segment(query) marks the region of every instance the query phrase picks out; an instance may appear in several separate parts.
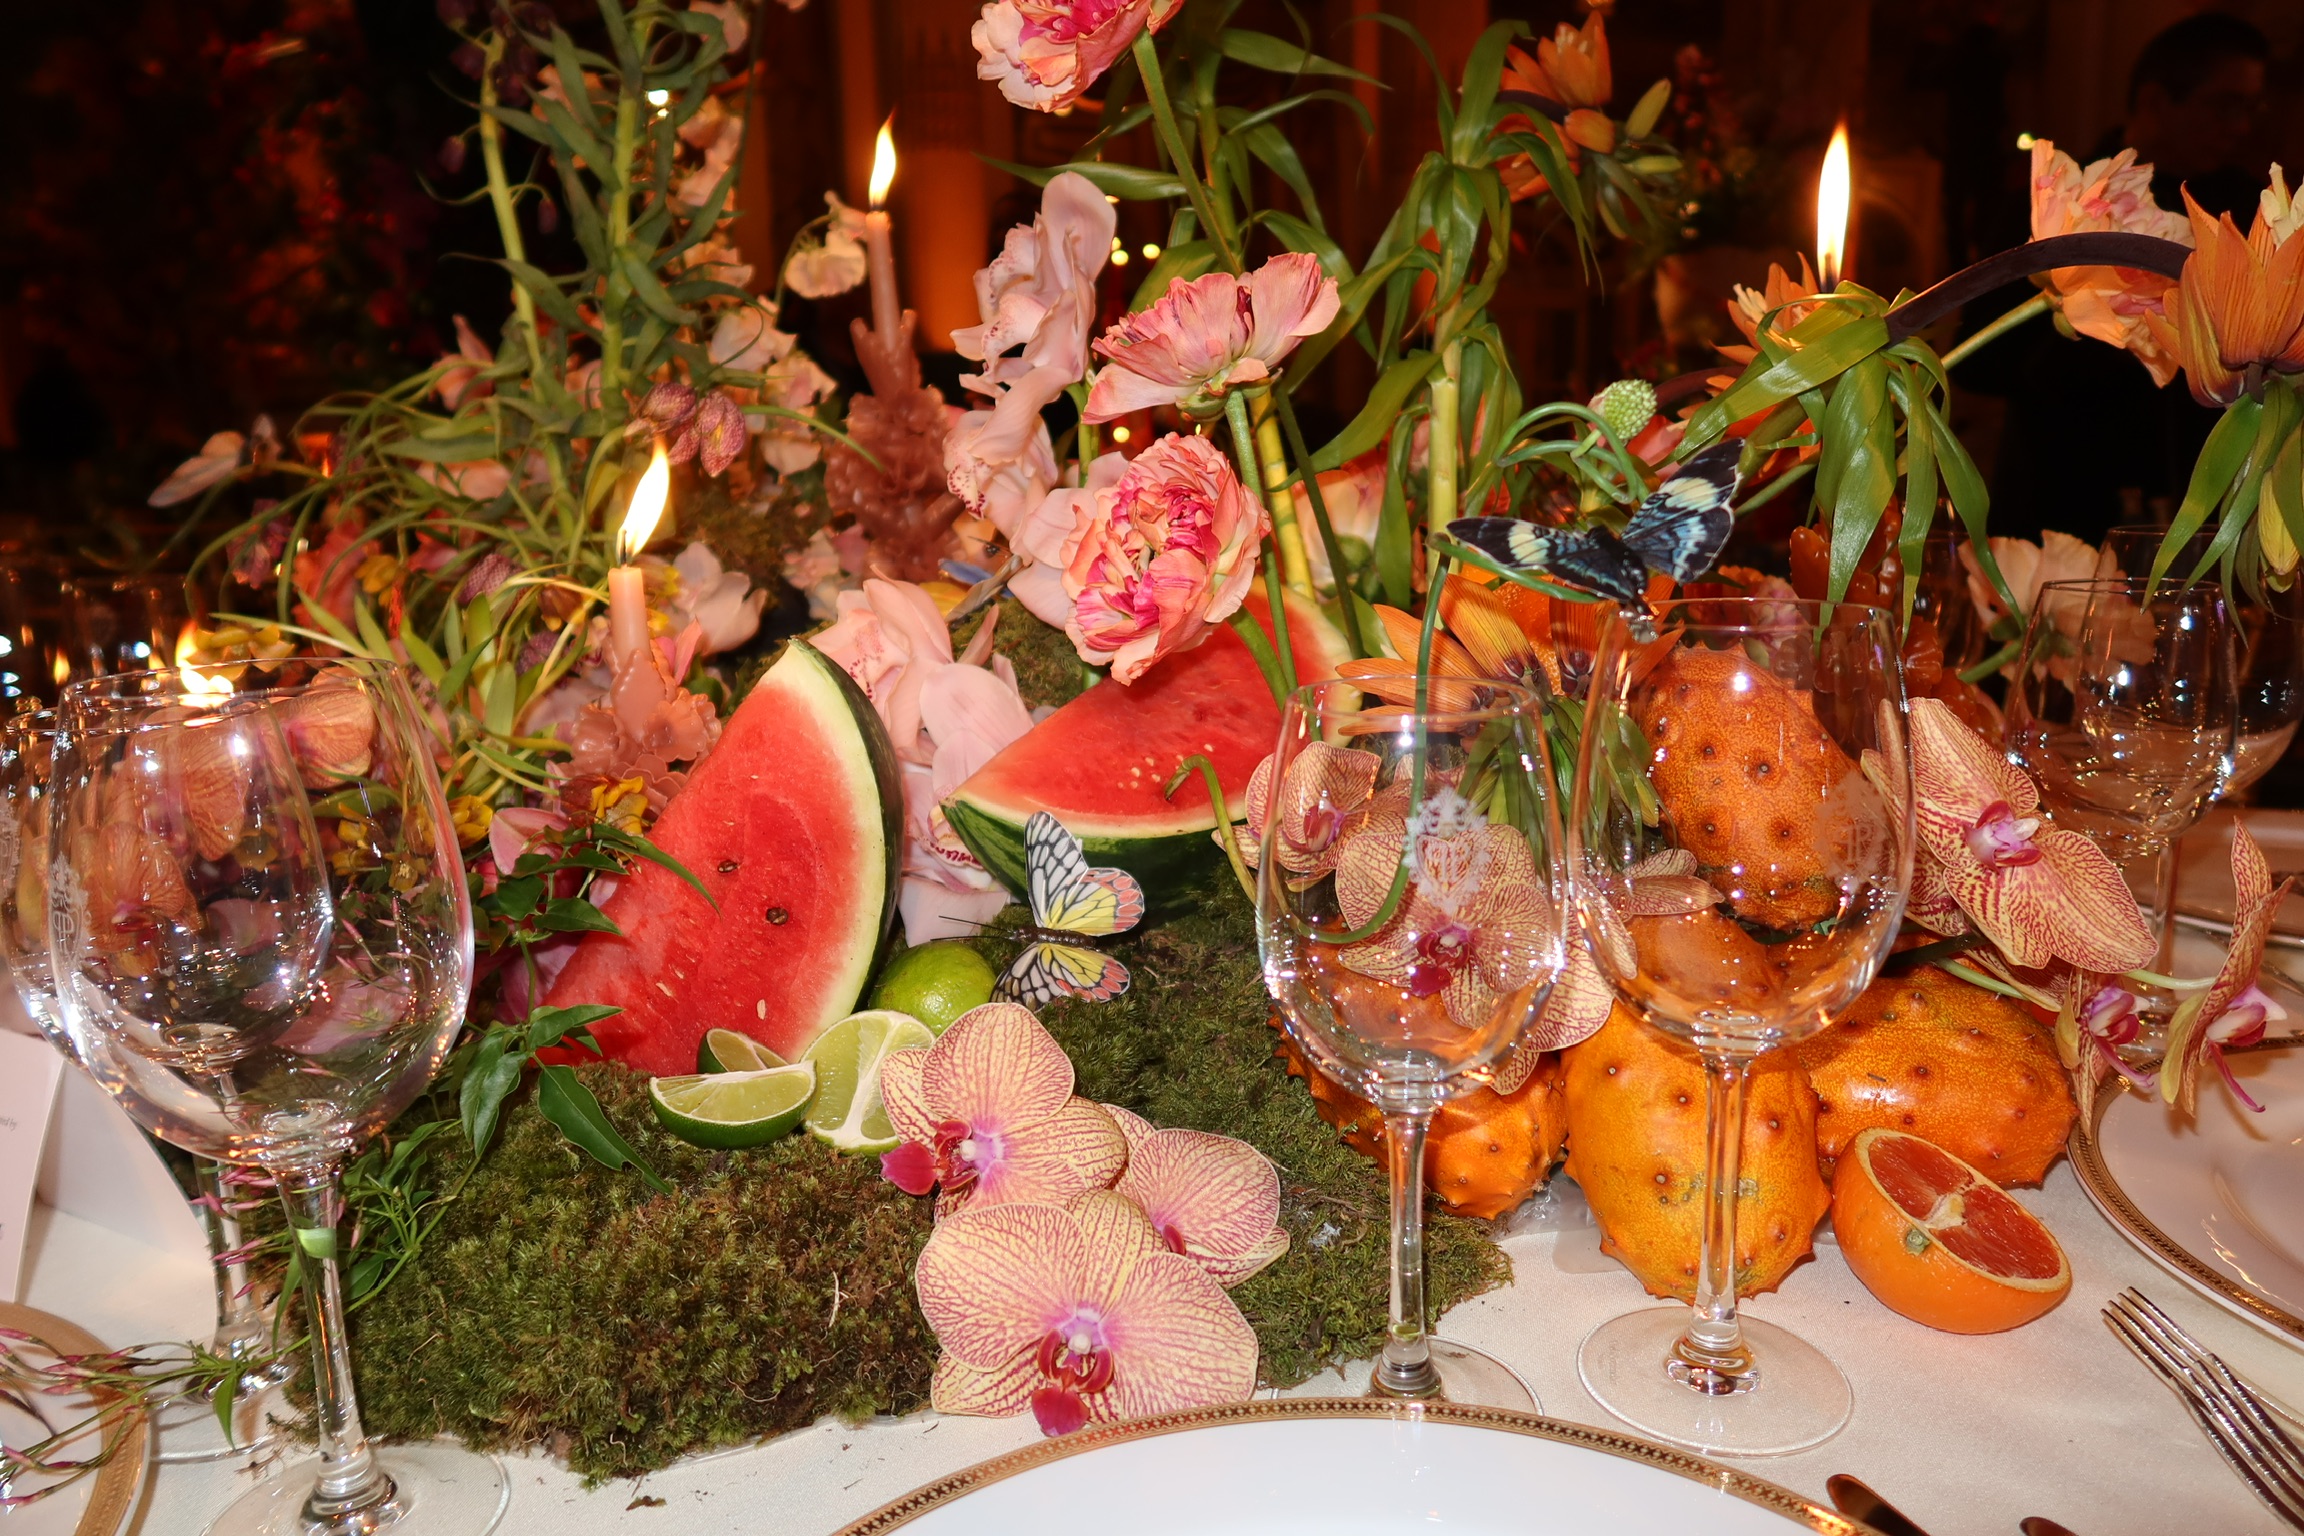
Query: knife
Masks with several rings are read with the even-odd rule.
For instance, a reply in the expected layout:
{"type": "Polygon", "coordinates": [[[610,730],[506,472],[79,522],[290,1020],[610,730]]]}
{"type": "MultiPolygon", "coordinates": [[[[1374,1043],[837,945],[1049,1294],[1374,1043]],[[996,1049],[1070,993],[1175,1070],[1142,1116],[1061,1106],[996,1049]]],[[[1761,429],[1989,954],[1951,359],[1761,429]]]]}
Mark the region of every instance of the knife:
{"type": "Polygon", "coordinates": [[[1866,1524],[1886,1536],[1929,1536],[1924,1529],[1858,1479],[1847,1474],[1835,1474],[1827,1479],[1826,1488],[1832,1504],[1843,1515],[1866,1524]]]}

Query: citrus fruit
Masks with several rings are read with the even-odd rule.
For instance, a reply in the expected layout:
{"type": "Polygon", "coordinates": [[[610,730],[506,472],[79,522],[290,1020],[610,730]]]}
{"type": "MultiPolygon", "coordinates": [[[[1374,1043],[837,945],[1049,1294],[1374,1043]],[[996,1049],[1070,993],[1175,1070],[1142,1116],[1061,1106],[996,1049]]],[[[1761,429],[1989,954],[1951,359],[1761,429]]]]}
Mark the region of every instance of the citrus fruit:
{"type": "Polygon", "coordinates": [[[1858,1133],[1873,1126],[1923,1137],[1977,1168],[1999,1184],[2038,1184],[2061,1151],[2076,1114],[2070,1083],[2046,1031],[2021,1006],[1929,965],[1875,981],[1830,1028],[1795,1048],[1818,1094],[1818,1152],[1828,1161],[1842,1156],[1858,1133]]]}
{"type": "Polygon", "coordinates": [[[2071,1268],[2051,1232],[2014,1199],[1970,1165],[1920,1137],[1874,1127],[1858,1133],[1835,1173],[1832,1206],[1837,1239],[1852,1271],[1882,1303],[1902,1316],[1943,1331],[1966,1334],[1998,1333],[2032,1321],[2054,1308],[2071,1288],[2071,1268]]]}
{"type": "MultiPolygon", "coordinates": [[[[1619,1004],[1599,1032],[1563,1052],[1568,1129],[1567,1171],[1581,1186],[1603,1232],[1603,1251],[1618,1258],[1654,1296],[1693,1299],[1698,1263],[1705,1188],[1706,1078],[1693,1049],[1648,1026],[1619,1004]]],[[[1739,1292],[1748,1295],[1772,1289],[1811,1251],[1813,1230],[1831,1202],[1815,1158],[1815,1095],[1791,1052],[1780,1049],[1758,1056],[1750,1070],[1741,1163],[1735,1262],[1739,1292]]]]}
{"type": "Polygon", "coordinates": [[[996,979],[993,967],[969,945],[953,939],[902,950],[888,962],[870,996],[870,1008],[897,1011],[911,1015],[939,1034],[964,1013],[991,1000],[996,979]]]}
{"type": "Polygon", "coordinates": [[[699,1046],[698,1067],[702,1073],[725,1073],[762,1071],[787,1065],[782,1058],[750,1037],[731,1030],[716,1028],[707,1031],[699,1046]]]}
{"type": "Polygon", "coordinates": [[[879,1067],[886,1056],[898,1050],[931,1046],[936,1038],[927,1026],[909,1015],[891,1010],[866,1010],[832,1025],[810,1045],[803,1060],[815,1070],[817,1090],[806,1124],[813,1135],[843,1152],[884,1152],[899,1142],[882,1102],[879,1067]]]}
{"type": "Polygon", "coordinates": [[[765,1069],[651,1078],[648,1092],[658,1120],[672,1134],[694,1145],[719,1149],[757,1146],[791,1132],[801,1121],[817,1090],[816,1067],[804,1063],[765,1069]]]}

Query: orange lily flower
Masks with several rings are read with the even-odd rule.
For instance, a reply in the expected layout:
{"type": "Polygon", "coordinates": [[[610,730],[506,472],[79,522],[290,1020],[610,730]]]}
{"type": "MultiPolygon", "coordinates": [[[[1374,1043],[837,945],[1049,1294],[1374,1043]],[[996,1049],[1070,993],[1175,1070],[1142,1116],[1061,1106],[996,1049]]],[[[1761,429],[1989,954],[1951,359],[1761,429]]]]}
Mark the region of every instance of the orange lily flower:
{"type": "MultiPolygon", "coordinates": [[[[1440,596],[1443,630],[1435,634],[1428,708],[1443,709],[1477,708],[1489,697],[1484,689],[1455,679],[1525,681],[1540,672],[1554,693],[1580,694],[1591,664],[1608,605],[1563,600],[1500,578],[1492,586],[1475,577],[1452,573],[1440,596]]],[[[1378,604],[1375,610],[1395,656],[1346,662],[1339,673],[1389,703],[1413,707],[1421,623],[1414,615],[1378,604]]],[[[1653,576],[1645,597],[1652,604],[1671,594],[1669,577],[1653,576]]]]}
{"type": "Polygon", "coordinates": [[[2196,249],[2166,302],[2168,317],[2146,316],[2155,339],[2181,361],[2194,397],[2205,405],[2228,405],[2260,384],[2264,373],[2304,373],[2304,237],[2304,209],[2293,200],[2278,166],[2245,238],[2229,214],[2211,220],[2186,191],[2186,202],[2196,249]]]}
{"type": "Polygon", "coordinates": [[[1757,291],[1738,283],[1727,307],[1730,318],[1746,338],[1747,346],[1718,346],[1723,358],[1748,366],[1758,354],[1759,330],[1772,311],[1778,311],[1769,329],[1777,336],[1792,329],[1817,308],[1817,304],[1796,302],[1817,295],[1820,283],[1805,254],[1800,257],[1800,276],[1794,280],[1779,264],[1771,264],[1765,285],[1757,291]]]}
{"type": "Polygon", "coordinates": [[[1508,48],[1503,87],[1542,95],[1573,109],[1604,106],[1612,94],[1612,69],[1603,13],[1595,8],[1581,29],[1565,23],[1558,25],[1552,38],[1538,40],[1535,58],[1516,46],[1508,48]]]}

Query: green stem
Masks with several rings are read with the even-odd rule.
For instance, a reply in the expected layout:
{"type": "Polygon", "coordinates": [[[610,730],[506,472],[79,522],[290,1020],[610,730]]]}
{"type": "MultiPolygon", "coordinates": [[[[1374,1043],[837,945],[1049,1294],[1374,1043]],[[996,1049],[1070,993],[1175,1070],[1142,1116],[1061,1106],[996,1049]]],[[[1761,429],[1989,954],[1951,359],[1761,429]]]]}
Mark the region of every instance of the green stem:
{"type": "Polygon", "coordinates": [[[1249,405],[1255,424],[1255,448],[1260,464],[1267,508],[1272,519],[1275,539],[1283,559],[1288,585],[1308,597],[1315,595],[1306,546],[1288,481],[1290,477],[1277,423],[1270,404],[1270,391],[1263,391],[1249,405]]]}
{"type": "Polygon", "coordinates": [[[1244,893],[1252,906],[1256,899],[1256,881],[1247,868],[1234,833],[1234,819],[1213,765],[1204,755],[1195,754],[1184,759],[1163,788],[1163,798],[1171,798],[1184,780],[1196,770],[1202,775],[1218,819],[1218,839],[1222,845],[1229,864],[1244,893]]]}
{"type": "Polygon", "coordinates": [[[1134,56],[1160,136],[1176,174],[1182,182],[1194,212],[1216,246],[1219,257],[1226,269],[1237,275],[1243,267],[1228,225],[1218,220],[1209,194],[1194,168],[1177,123],[1150,30],[1140,33],[1132,46],[1134,56]]]}
{"type": "MultiPolygon", "coordinates": [[[[613,166],[602,168],[609,188],[606,246],[608,257],[605,300],[601,314],[600,386],[602,407],[612,415],[624,399],[623,311],[631,296],[629,280],[620,272],[617,258],[624,252],[631,231],[632,164],[645,82],[644,75],[620,77],[615,122],[613,166]]],[[[649,23],[635,19],[634,59],[646,59],[649,23]]]]}
{"type": "MultiPolygon", "coordinates": [[[[1461,342],[1451,341],[1443,350],[1443,374],[1431,382],[1431,423],[1428,453],[1427,531],[1440,534],[1457,515],[1459,397],[1462,363],[1461,342]]],[[[1437,584],[1428,589],[1437,593],[1437,584]]]]}
{"type": "Polygon", "coordinates": [[[1959,680],[1968,684],[1975,684],[1992,675],[2017,658],[2023,645],[2019,639],[2007,643],[1999,650],[1958,673],[1959,680]]]}
{"type": "Polygon", "coordinates": [[[1245,646],[1256,663],[1277,705],[1283,707],[1290,691],[1283,677],[1269,639],[1243,605],[1232,613],[1226,621],[1245,646]]]}
{"type": "Polygon", "coordinates": [[[2044,292],[2024,301],[1956,345],[1943,355],[1941,361],[1947,369],[1954,367],[1992,340],[2026,322],[2050,308],[2050,300],[2044,292]]]}
{"type": "MultiPolygon", "coordinates": [[[[495,68],[503,47],[503,35],[492,30],[485,51],[485,65],[481,77],[479,131],[489,194],[505,254],[514,261],[526,262],[524,243],[504,164],[501,125],[493,113],[498,104],[495,68]]],[[[532,373],[542,372],[532,296],[521,282],[512,281],[512,296],[532,373]]]]}
{"type": "Polygon", "coordinates": [[[1355,573],[1348,571],[1339,537],[1335,532],[1306,442],[1295,416],[1289,394],[1284,388],[1271,391],[1274,408],[1287,440],[1288,447],[1300,469],[1316,525],[1330,563],[1332,579],[1338,594],[1344,631],[1354,656],[1362,659],[1370,654],[1361,632],[1357,610],[1358,602],[1350,579],[1355,573]]]}
{"type": "MultiPolygon", "coordinates": [[[[1285,680],[1287,693],[1298,686],[1275,539],[1267,538],[1264,572],[1272,621],[1273,638],[1280,674],[1285,680]]],[[[1261,477],[1258,469],[1245,395],[1237,389],[1228,392],[1225,399],[1226,420],[1245,493],[1262,506],[1261,477]]],[[[1284,694],[1276,694],[1276,702],[1284,703],[1284,694]]]]}

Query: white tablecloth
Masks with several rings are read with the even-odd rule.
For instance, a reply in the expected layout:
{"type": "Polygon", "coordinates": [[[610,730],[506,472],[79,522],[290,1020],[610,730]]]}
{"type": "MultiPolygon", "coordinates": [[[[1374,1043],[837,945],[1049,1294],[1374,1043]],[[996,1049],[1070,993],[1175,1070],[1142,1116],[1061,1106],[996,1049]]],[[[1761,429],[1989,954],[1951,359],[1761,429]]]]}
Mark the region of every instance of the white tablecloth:
{"type": "MultiPolygon", "coordinates": [[[[2282,1528],[2215,1457],[2172,1396],[2105,1330],[2098,1313],[2109,1296],[2134,1283],[2268,1389],[2304,1406],[2304,1356],[2202,1300],[2136,1252],[2097,1214],[2063,1164],[2042,1190],[2018,1192],[2061,1238],[2076,1274],[2072,1295],[2043,1321],[2006,1335],[1969,1339],[1933,1332],[1884,1311],[1828,1248],[1750,1309],[1822,1346],[1851,1376],[1857,1397],[1852,1424],[1815,1452],[1741,1465],[1820,1501],[1830,1473],[1854,1472],[1939,1536],[2010,1536],[2024,1515],[2047,1514],[2084,1536],[2281,1532],[2282,1528]]],[[[833,1423],[592,1491],[544,1456],[512,1457],[508,1533],[823,1536],[925,1482],[1033,1440],[1030,1420],[984,1421],[924,1415],[854,1427],[833,1423]]],[[[1502,1356],[1530,1381],[1553,1416],[1617,1428],[1577,1381],[1574,1351],[1589,1328],[1646,1300],[1625,1272],[1599,1256],[1590,1229],[1507,1238],[1518,1278],[1508,1290],[1466,1303],[1444,1319],[1445,1332],[1502,1356]]],[[[206,1334],[209,1299],[198,1253],[157,1250],[74,1217],[47,1212],[35,1222],[23,1301],[80,1322],[111,1343],[206,1334]]],[[[227,1463],[155,1468],[137,1529],[153,1536],[192,1536],[245,1485],[246,1470],[227,1463]]],[[[1339,1390],[1333,1376],[1303,1391],[1339,1390]]]]}

